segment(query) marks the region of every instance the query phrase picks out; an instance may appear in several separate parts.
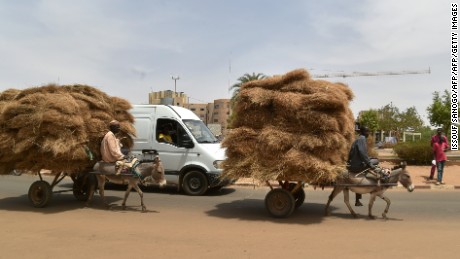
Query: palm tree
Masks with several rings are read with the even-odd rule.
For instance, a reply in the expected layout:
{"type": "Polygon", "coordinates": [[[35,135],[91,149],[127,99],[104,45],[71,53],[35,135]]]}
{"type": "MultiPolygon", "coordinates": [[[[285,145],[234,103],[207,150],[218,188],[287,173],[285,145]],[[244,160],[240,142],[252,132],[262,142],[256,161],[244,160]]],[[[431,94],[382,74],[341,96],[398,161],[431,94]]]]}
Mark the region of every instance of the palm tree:
{"type": "MultiPolygon", "coordinates": [[[[257,74],[253,72],[254,73],[250,74],[247,73],[242,76],[238,78],[238,82],[233,85],[228,89],[231,90],[229,91],[234,90],[233,95],[231,99],[231,107],[235,107],[238,100],[238,96],[240,91],[241,86],[245,83],[252,81],[259,80],[267,77],[267,76],[261,73],[257,73],[257,74]]],[[[236,115],[236,112],[233,110],[228,119],[228,129],[233,128],[233,125],[232,125],[236,115]]]]}
{"type": "Polygon", "coordinates": [[[231,86],[229,90],[234,90],[232,98],[232,101],[235,101],[237,98],[238,94],[240,91],[241,86],[245,83],[252,81],[259,80],[267,77],[267,76],[261,73],[257,73],[257,74],[253,72],[254,73],[250,74],[247,73],[242,76],[238,78],[238,82],[231,86]]]}

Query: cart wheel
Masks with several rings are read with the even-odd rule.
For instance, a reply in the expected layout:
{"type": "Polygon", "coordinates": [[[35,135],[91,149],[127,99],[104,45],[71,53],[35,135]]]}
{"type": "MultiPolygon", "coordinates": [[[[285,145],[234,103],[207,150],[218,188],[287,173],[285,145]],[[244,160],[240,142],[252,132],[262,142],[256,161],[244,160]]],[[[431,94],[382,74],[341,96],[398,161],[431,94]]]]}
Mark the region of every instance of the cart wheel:
{"type": "MultiPolygon", "coordinates": [[[[299,190],[292,194],[294,198],[295,202],[295,207],[296,209],[302,205],[304,203],[306,195],[305,196],[305,192],[303,188],[299,189],[299,190]]],[[[297,184],[295,183],[290,183],[289,186],[289,191],[291,191],[295,188],[297,184]]]]}
{"type": "Polygon", "coordinates": [[[295,200],[292,194],[288,191],[284,189],[278,188],[280,189],[273,189],[266,195],[265,200],[265,204],[266,208],[270,214],[274,217],[278,218],[282,218],[290,216],[293,212],[295,208],[295,200]]]}
{"type": "Polygon", "coordinates": [[[39,208],[45,207],[49,202],[51,200],[52,194],[52,189],[49,183],[45,181],[40,181],[35,182],[30,186],[28,194],[29,200],[34,207],[39,208]]]}
{"type": "Polygon", "coordinates": [[[88,200],[91,189],[92,187],[93,189],[96,184],[96,180],[95,176],[91,174],[85,175],[83,176],[79,174],[75,177],[73,187],[73,193],[75,197],[78,201],[86,201],[88,200]]]}

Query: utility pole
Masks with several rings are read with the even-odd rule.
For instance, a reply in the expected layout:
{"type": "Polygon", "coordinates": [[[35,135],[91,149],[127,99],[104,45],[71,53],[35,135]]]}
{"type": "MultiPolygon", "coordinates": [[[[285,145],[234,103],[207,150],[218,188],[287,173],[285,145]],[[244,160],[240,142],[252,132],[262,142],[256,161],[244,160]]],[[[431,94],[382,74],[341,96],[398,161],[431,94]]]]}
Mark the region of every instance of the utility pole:
{"type": "Polygon", "coordinates": [[[177,100],[175,100],[177,96],[177,92],[176,88],[177,84],[177,80],[181,79],[180,78],[179,76],[172,76],[172,80],[174,80],[174,92],[173,101],[173,105],[175,105],[176,101],[177,100]]]}
{"type": "Polygon", "coordinates": [[[172,80],[174,80],[174,95],[176,95],[176,91],[177,81],[178,80],[181,78],[178,76],[172,76],[172,80]]]}

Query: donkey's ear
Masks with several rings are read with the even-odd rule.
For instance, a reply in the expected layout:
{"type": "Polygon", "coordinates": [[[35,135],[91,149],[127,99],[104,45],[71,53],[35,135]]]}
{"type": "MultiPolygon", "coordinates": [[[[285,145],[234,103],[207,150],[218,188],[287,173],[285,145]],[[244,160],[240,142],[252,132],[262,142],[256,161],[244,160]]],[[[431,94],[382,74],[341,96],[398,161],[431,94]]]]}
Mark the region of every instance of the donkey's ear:
{"type": "Polygon", "coordinates": [[[407,162],[406,161],[402,161],[401,163],[400,161],[400,168],[405,169],[406,165],[407,167],[407,162]]]}

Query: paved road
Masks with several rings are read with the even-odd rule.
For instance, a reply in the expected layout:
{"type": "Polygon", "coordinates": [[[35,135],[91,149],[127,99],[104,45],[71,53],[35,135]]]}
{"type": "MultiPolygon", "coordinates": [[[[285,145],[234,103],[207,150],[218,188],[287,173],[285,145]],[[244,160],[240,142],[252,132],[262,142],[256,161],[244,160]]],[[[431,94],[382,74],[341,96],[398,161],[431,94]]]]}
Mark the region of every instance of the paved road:
{"type": "MultiPolygon", "coordinates": [[[[227,188],[213,195],[198,197],[186,196],[170,191],[145,192],[145,203],[150,211],[140,214],[139,198],[133,191],[128,202],[129,208],[123,212],[119,206],[124,191],[111,189],[106,192],[110,202],[115,204],[111,210],[106,210],[97,198],[91,208],[86,208],[69,193],[56,194],[48,207],[41,209],[32,208],[28,203],[27,190],[36,177],[18,176],[0,176],[0,223],[2,233],[0,237],[1,251],[0,258],[80,258],[84,257],[103,258],[274,258],[280,257],[313,258],[457,258],[460,251],[460,201],[458,191],[440,190],[421,190],[411,193],[401,190],[390,190],[387,195],[393,202],[388,215],[389,220],[367,220],[367,208],[356,208],[360,218],[353,220],[343,202],[342,194],[332,204],[332,215],[328,217],[323,216],[324,205],[331,190],[320,190],[306,189],[307,201],[287,219],[272,219],[265,210],[264,198],[269,189],[243,187],[227,188]]],[[[375,208],[375,215],[380,215],[385,203],[378,199],[375,208]]],[[[56,190],[72,187],[67,179],[56,190]]]]}

